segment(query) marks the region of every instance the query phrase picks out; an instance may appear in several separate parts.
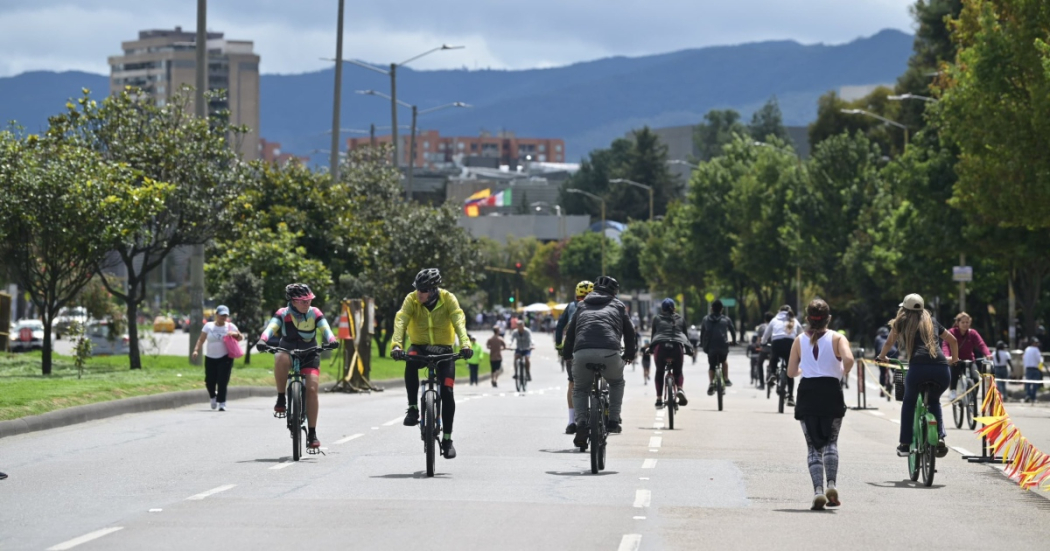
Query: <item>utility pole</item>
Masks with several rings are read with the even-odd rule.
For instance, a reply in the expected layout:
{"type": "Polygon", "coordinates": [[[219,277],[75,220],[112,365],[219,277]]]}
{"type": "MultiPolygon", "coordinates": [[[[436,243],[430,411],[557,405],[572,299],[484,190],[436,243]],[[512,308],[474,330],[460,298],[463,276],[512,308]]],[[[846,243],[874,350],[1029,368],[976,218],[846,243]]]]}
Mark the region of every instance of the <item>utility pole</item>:
{"type": "MultiPolygon", "coordinates": [[[[959,312],[966,312],[966,281],[960,281],[959,286],[959,312]]],[[[960,253],[960,266],[964,267],[966,266],[965,253],[960,253]]]]}
{"type": "MultiPolygon", "coordinates": [[[[191,365],[199,365],[201,361],[200,355],[196,361],[192,358],[192,352],[203,327],[204,269],[204,244],[193,245],[190,266],[191,277],[190,288],[190,322],[188,336],[190,343],[188,353],[191,365]]],[[[207,72],[208,67],[207,60],[207,0],[197,0],[197,22],[195,47],[196,59],[196,78],[195,113],[197,118],[206,119],[208,115],[205,94],[208,85],[207,72]]],[[[128,320],[129,323],[136,323],[136,320],[128,320]]]]}
{"type": "Polygon", "coordinates": [[[334,89],[332,135],[330,150],[330,173],[335,184],[339,181],[339,175],[340,129],[341,87],[342,73],[343,33],[344,11],[344,0],[339,0],[337,24],[336,56],[334,89]]]}
{"type": "Polygon", "coordinates": [[[400,154],[399,156],[400,148],[398,133],[397,106],[396,75],[397,64],[391,62],[389,72],[391,83],[391,89],[392,129],[392,139],[394,162],[394,167],[400,169],[400,154]]]}
{"type": "Polygon", "coordinates": [[[414,103],[411,108],[412,116],[409,159],[408,166],[407,198],[410,202],[412,200],[414,179],[414,163],[416,155],[416,143],[417,107],[414,103]]]}
{"type": "Polygon", "coordinates": [[[1008,331],[1010,350],[1014,350],[1017,346],[1015,321],[1016,315],[1016,303],[1013,281],[1013,272],[1012,269],[1008,281],[1008,331]]]}

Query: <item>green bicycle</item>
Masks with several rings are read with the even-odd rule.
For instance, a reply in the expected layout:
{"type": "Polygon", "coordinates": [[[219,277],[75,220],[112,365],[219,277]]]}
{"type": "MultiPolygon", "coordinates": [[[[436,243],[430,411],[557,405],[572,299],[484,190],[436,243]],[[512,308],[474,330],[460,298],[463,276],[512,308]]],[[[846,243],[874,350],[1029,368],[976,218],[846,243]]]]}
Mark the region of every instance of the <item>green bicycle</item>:
{"type": "MultiPolygon", "coordinates": [[[[936,450],[939,440],[939,427],[935,415],[927,408],[932,399],[932,391],[937,385],[932,382],[924,382],[919,387],[919,394],[913,419],[913,433],[908,456],[908,469],[911,482],[917,481],[921,473],[923,483],[925,487],[930,487],[933,483],[936,470],[936,450]]],[[[898,360],[889,360],[897,365],[894,376],[895,392],[899,400],[903,399],[903,380],[907,367],[898,360]]]]}

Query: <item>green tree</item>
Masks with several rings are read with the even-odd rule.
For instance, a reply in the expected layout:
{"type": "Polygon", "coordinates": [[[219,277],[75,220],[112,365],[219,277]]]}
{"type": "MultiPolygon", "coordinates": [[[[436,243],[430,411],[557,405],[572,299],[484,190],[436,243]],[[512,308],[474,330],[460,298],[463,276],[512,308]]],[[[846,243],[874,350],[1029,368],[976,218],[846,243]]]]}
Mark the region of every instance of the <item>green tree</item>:
{"type": "Polygon", "coordinates": [[[250,344],[257,340],[270,313],[263,309],[263,298],[266,292],[265,281],[261,278],[255,275],[249,267],[242,266],[233,269],[226,274],[221,285],[218,289],[217,298],[231,310],[231,320],[244,336],[248,343],[244,360],[244,364],[250,364],[251,351],[254,347],[250,344]]]}
{"type": "Polygon", "coordinates": [[[637,290],[649,288],[649,284],[643,270],[641,257],[651,236],[651,227],[656,222],[632,222],[621,235],[621,246],[619,258],[612,271],[624,290],[637,290]]]}
{"type": "MultiPolygon", "coordinates": [[[[619,247],[616,242],[598,232],[587,232],[582,234],[571,237],[563,248],[559,263],[560,272],[567,280],[575,282],[586,279],[592,281],[602,275],[602,240],[605,239],[605,262],[607,271],[617,265],[619,254],[619,247]]],[[[606,275],[617,276],[611,273],[606,275]]]]}
{"type": "Polygon", "coordinates": [[[610,180],[619,176],[614,175],[627,157],[633,147],[633,141],[624,138],[620,138],[613,141],[609,149],[600,149],[590,152],[589,156],[581,162],[580,169],[562,184],[559,201],[567,214],[589,214],[593,217],[600,216],[599,204],[582,194],[568,193],[568,189],[576,188],[600,196],[604,196],[611,185],[610,180]]]}
{"type": "Polygon", "coordinates": [[[723,148],[739,136],[748,135],[748,129],[740,121],[740,113],[731,110],[711,110],[704,117],[704,122],[696,126],[694,130],[694,149],[699,152],[699,159],[706,161],[722,155],[723,148]]]}
{"type": "Polygon", "coordinates": [[[538,245],[530,261],[526,265],[526,271],[525,280],[532,286],[540,289],[553,287],[557,291],[564,292],[565,282],[561,276],[559,262],[565,242],[553,241],[538,245]]]}
{"type": "Polygon", "coordinates": [[[779,142],[791,144],[791,140],[783,123],[782,113],[775,96],[754,113],[748,128],[748,132],[755,141],[766,142],[772,138],[779,142]]]}
{"type": "MultiPolygon", "coordinates": [[[[933,96],[932,84],[942,63],[954,61],[957,50],[956,44],[952,41],[948,22],[958,17],[962,10],[963,0],[918,0],[911,9],[917,27],[914,44],[914,53],[909,60],[907,70],[897,79],[896,94],[912,94],[927,97],[933,96]]],[[[925,113],[929,102],[917,99],[903,102],[900,107],[899,121],[917,131],[925,127],[927,120],[925,113]]]]}

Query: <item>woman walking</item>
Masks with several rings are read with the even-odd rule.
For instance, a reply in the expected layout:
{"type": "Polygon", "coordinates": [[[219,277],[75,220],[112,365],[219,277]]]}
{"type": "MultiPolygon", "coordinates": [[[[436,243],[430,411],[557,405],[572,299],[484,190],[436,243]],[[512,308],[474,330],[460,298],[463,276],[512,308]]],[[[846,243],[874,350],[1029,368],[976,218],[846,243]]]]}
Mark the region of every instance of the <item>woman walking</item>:
{"type": "Polygon", "coordinates": [[[228,321],[230,311],[226,305],[219,305],[216,310],[215,321],[206,323],[203,328],[192,355],[192,359],[196,360],[205,342],[207,342],[207,348],[205,352],[205,382],[211,401],[211,408],[226,411],[227,388],[231,376],[233,360],[230,356],[224,339],[227,335],[239,342],[243,337],[234,324],[228,321]]]}
{"type": "Polygon", "coordinates": [[[840,334],[827,329],[831,318],[829,305],[821,299],[815,299],[807,306],[806,313],[810,328],[794,340],[790,352],[788,367],[788,377],[803,376],[798,389],[798,399],[795,409],[795,419],[800,421],[808,449],[808,465],[814,488],[812,509],[817,510],[840,505],[836,484],[839,460],[837,441],[846,408],[840,381],[848,376],[854,364],[854,359],[848,339],[840,334]]]}
{"type": "Polygon", "coordinates": [[[993,355],[993,373],[996,380],[996,385],[1003,400],[1007,400],[1006,389],[1006,384],[1004,380],[1009,378],[1010,372],[1012,368],[1012,361],[1010,353],[1005,342],[1000,340],[996,345],[996,350],[993,355]]]}
{"type": "MultiPolygon", "coordinates": [[[[789,354],[795,339],[803,330],[795,318],[795,313],[790,305],[783,305],[776,316],[768,324],[762,339],[762,343],[771,345],[771,357],[769,379],[766,384],[776,385],[774,367],[779,362],[788,362],[789,354]]],[[[794,394],[794,379],[789,377],[787,383],[786,395],[787,407],[795,407],[794,394]]]]}

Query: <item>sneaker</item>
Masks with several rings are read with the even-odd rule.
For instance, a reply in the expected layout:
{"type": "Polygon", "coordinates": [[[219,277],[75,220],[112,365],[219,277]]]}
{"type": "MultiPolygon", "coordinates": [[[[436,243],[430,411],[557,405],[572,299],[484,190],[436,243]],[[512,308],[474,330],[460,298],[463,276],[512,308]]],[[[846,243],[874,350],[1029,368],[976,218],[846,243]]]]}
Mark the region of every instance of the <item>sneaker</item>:
{"type": "Polygon", "coordinates": [[[709,396],[714,395],[715,391],[716,388],[714,384],[710,384],[707,390],[707,395],[709,396]]]}
{"type": "Polygon", "coordinates": [[[935,451],[936,457],[941,458],[945,457],[948,453],[948,448],[943,438],[940,438],[936,446],[935,451]]]}
{"type": "Polygon", "coordinates": [[[218,411],[222,412],[226,411],[226,403],[224,402],[220,402],[222,403],[218,403],[218,411]]]}
{"type": "Polygon", "coordinates": [[[663,400],[658,398],[655,403],[655,408],[658,409],[662,409],[664,406],[663,400]]]}
{"type": "Polygon", "coordinates": [[[787,407],[795,407],[795,402],[792,395],[791,397],[790,394],[786,399],[786,403],[787,407]]]}
{"type": "Polygon", "coordinates": [[[732,387],[733,385],[732,381],[727,378],[725,381],[725,385],[728,389],[728,387],[732,387]]]}
{"type": "Polygon", "coordinates": [[[568,424],[565,430],[565,434],[571,435],[576,433],[577,431],[577,427],[576,423],[571,423],[569,424],[568,424]]]}
{"type": "Polygon", "coordinates": [[[683,391],[680,389],[677,394],[677,398],[678,402],[679,405],[683,406],[687,405],[688,401],[683,391]]]}
{"type": "Polygon", "coordinates": [[[284,396],[279,395],[277,399],[276,403],[274,407],[274,413],[284,413],[286,410],[286,402],[284,396]]]}
{"type": "Polygon", "coordinates": [[[842,505],[838,498],[838,494],[837,489],[833,488],[826,491],[827,505],[829,507],[836,507],[842,505]]]}
{"type": "Polygon", "coordinates": [[[824,510],[825,506],[829,501],[827,497],[823,494],[816,494],[813,499],[811,510],[824,510]]]}
{"type": "Polygon", "coordinates": [[[8,475],[4,473],[0,472],[0,480],[4,480],[4,479],[8,478],[8,475]]]}
{"type": "Polygon", "coordinates": [[[307,438],[307,447],[312,449],[316,449],[320,448],[321,444],[315,432],[310,431],[307,438]]]}
{"type": "Polygon", "coordinates": [[[453,444],[452,440],[442,440],[441,445],[442,455],[447,459],[454,459],[457,454],[453,444]]]}
{"type": "Polygon", "coordinates": [[[896,449],[896,453],[898,457],[908,457],[910,454],[910,446],[907,444],[900,444],[896,449]]]}
{"type": "Polygon", "coordinates": [[[573,444],[577,447],[582,448],[586,448],[588,443],[589,427],[585,424],[578,425],[576,433],[574,437],[573,444]]]}
{"type": "Polygon", "coordinates": [[[610,420],[606,424],[606,428],[608,432],[614,434],[618,434],[622,433],[622,427],[620,422],[610,420]]]}
{"type": "Polygon", "coordinates": [[[531,373],[527,373],[526,376],[526,382],[530,382],[532,381],[531,377],[531,373]]]}
{"type": "Polygon", "coordinates": [[[213,397],[212,397],[210,401],[210,405],[212,410],[215,410],[217,407],[217,398],[213,397]]]}
{"type": "Polygon", "coordinates": [[[403,423],[404,426],[414,426],[418,425],[419,421],[419,413],[418,408],[410,407],[406,410],[406,414],[403,423]]]}

